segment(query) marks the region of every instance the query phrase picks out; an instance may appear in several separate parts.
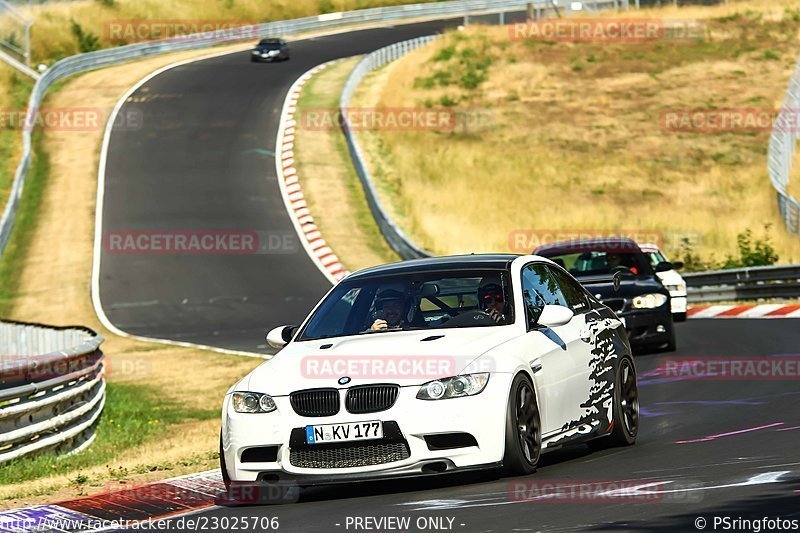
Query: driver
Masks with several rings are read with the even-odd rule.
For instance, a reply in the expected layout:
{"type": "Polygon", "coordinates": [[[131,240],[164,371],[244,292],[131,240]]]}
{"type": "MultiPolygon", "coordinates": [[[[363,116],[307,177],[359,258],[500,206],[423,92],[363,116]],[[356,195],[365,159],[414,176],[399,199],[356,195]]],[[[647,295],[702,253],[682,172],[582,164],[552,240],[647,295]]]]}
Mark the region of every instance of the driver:
{"type": "Polygon", "coordinates": [[[607,253],[606,258],[606,262],[609,270],[617,267],[622,265],[622,259],[619,254],[613,253],[607,253]]]}
{"type": "Polygon", "coordinates": [[[404,319],[404,313],[406,309],[407,298],[405,294],[397,290],[391,289],[385,289],[379,293],[376,299],[376,309],[382,313],[383,317],[375,320],[369,330],[374,331],[392,329],[401,329],[407,325],[404,319]]]}
{"type": "Polygon", "coordinates": [[[481,282],[478,289],[478,295],[479,307],[493,319],[497,323],[505,323],[508,309],[508,304],[505,292],[498,278],[484,278],[481,282]]]}

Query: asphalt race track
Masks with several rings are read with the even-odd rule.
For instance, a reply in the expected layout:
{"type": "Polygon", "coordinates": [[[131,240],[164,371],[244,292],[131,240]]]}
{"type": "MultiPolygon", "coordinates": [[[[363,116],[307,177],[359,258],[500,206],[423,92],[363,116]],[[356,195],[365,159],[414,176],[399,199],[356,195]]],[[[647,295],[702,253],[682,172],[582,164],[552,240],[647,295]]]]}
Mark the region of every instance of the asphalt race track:
{"type": "Polygon", "coordinates": [[[796,320],[696,320],[678,325],[679,350],[673,354],[653,354],[636,357],[642,417],[637,445],[593,453],[583,445],[547,453],[535,475],[518,479],[500,478],[486,473],[312,488],[284,497],[292,502],[269,505],[213,508],[193,517],[217,518],[230,517],[278,517],[281,531],[320,533],[342,531],[387,531],[399,533],[400,529],[368,529],[355,527],[357,517],[411,517],[410,532],[442,531],[497,532],[610,530],[614,531],[697,531],[695,521],[699,516],[708,521],[705,530],[712,531],[713,516],[800,519],[800,413],[797,408],[800,396],[796,380],[721,381],[717,380],[677,380],[658,373],[667,358],[760,356],[796,354],[800,345],[800,321],[796,320]],[[641,492],[623,492],[609,498],[542,499],[525,502],[526,498],[546,493],[552,483],[601,484],[604,489],[642,487],[641,492]],[[453,519],[451,528],[415,527],[417,519],[453,519]],[[517,483],[527,484],[519,493],[517,483]]]}
{"type": "Polygon", "coordinates": [[[265,352],[264,331],[278,325],[299,323],[331,285],[301,248],[280,194],[273,155],[282,106],[290,85],[308,69],[333,59],[362,54],[398,41],[431,34],[459,23],[459,19],[353,32],[291,43],[292,60],[269,64],[251,64],[248,51],[181,66],[160,74],[138,89],[123,106],[119,116],[140,115],[142,128],[115,128],[111,135],[106,169],[103,214],[103,243],[99,281],[101,305],[112,324],[130,334],[254,352],[265,352]],[[151,232],[174,235],[200,231],[227,232],[243,236],[255,231],[268,246],[267,253],[247,254],[218,253],[196,254],[149,253],[114,247],[112,238],[151,232]]]}
{"type": "MultiPolygon", "coordinates": [[[[800,321],[787,319],[692,320],[677,326],[679,352],[637,356],[642,414],[639,442],[633,447],[592,453],[584,446],[547,453],[537,473],[522,480],[532,492],[515,492],[517,480],[476,474],[306,489],[284,504],[211,508],[193,517],[279,517],[279,531],[317,532],[354,531],[401,531],[375,522],[356,524],[355,518],[411,517],[409,531],[563,531],[568,530],[695,531],[698,516],[707,520],[704,530],[713,531],[713,516],[800,519],[800,391],[795,380],[697,380],[666,378],[660,371],[667,357],[721,356],[779,356],[799,353],[800,321]],[[628,491],[597,499],[525,498],[553,483],[623,483],[628,491]]],[[[142,110],[144,128],[133,131],[116,130],[112,135],[106,177],[103,232],[227,230],[292,234],[292,228],[280,196],[272,156],[280,110],[288,87],[303,71],[331,59],[362,53],[393,42],[435,32],[444,25],[440,22],[364,31],[293,43],[292,61],[276,64],[250,64],[247,54],[230,55],[178,67],[150,80],[125,104],[142,110]]],[[[263,352],[263,332],[274,325],[298,322],[330,285],[299,247],[293,253],[181,255],[103,252],[100,285],[103,308],[115,326],[133,334],[263,352]]]]}

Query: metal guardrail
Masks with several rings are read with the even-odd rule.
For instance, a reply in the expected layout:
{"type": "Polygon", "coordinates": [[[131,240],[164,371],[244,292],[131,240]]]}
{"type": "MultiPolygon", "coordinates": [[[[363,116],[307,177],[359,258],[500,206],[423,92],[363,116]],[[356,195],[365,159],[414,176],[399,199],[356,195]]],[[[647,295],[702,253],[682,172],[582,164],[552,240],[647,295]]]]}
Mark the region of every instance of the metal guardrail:
{"type": "Polygon", "coordinates": [[[769,266],[682,274],[687,284],[688,302],[704,302],[773,299],[783,299],[800,298],[800,265],[789,265],[785,266],[769,266]]]}
{"type": "Polygon", "coordinates": [[[93,441],[95,423],[101,414],[105,401],[105,358],[99,347],[104,339],[91,329],[79,327],[56,327],[16,322],[0,322],[0,463],[35,452],[49,450],[62,453],[81,449],[93,441]]]}
{"type": "MultiPolygon", "coordinates": [[[[48,89],[56,82],[71,75],[162,53],[201,49],[216,45],[270,37],[279,37],[360,25],[395,22],[405,20],[457,17],[474,12],[506,10],[525,6],[527,2],[516,0],[456,0],[423,4],[412,4],[335,13],[223,30],[128,45],[72,56],[57,62],[42,75],[35,85],[27,109],[26,124],[34,124],[35,113],[48,89]]],[[[31,128],[23,128],[23,157],[17,169],[8,200],[0,222],[0,256],[7,245],[31,160],[31,128]]]]}
{"type": "Polygon", "coordinates": [[[791,232],[800,234],[800,202],[787,193],[795,149],[799,133],[795,124],[796,115],[800,109],[800,59],[792,75],[783,103],[770,137],[768,152],[768,171],[770,179],[777,193],[777,199],[779,211],[786,227],[791,232]]]}
{"type": "Polygon", "coordinates": [[[368,205],[382,235],[391,248],[403,259],[414,259],[433,256],[432,254],[412,242],[394,222],[384,208],[379,198],[361,146],[349,122],[347,110],[359,85],[369,73],[386,64],[402,57],[408,53],[435,40],[438,36],[427,36],[393,44],[375,51],[363,57],[350,73],[345,83],[340,100],[339,108],[342,128],[354,166],[363,187],[368,205]]]}

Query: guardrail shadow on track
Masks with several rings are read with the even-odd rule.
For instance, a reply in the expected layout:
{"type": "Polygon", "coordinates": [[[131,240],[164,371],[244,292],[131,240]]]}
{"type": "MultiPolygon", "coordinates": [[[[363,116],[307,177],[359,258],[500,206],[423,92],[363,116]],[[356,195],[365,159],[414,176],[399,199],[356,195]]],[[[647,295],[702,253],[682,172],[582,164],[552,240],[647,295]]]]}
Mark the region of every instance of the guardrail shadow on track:
{"type": "Polygon", "coordinates": [[[78,451],[89,445],[94,437],[94,430],[105,403],[105,357],[99,347],[104,338],[91,329],[82,327],[55,327],[38,324],[5,321],[0,323],[0,463],[29,454],[46,450],[61,453],[78,451]]]}

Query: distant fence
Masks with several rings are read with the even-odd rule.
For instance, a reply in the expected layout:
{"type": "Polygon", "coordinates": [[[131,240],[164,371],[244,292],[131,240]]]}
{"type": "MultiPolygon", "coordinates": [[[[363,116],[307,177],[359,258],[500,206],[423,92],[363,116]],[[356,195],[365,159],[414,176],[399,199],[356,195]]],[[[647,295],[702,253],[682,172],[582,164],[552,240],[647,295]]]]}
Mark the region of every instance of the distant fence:
{"type": "Polygon", "coordinates": [[[770,299],[785,299],[800,298],[800,265],[790,265],[786,266],[769,266],[682,274],[687,283],[688,297],[689,302],[704,302],[770,299]]]}
{"type": "Polygon", "coordinates": [[[15,322],[0,322],[0,463],[35,452],[47,450],[63,453],[81,449],[94,439],[93,430],[105,404],[105,358],[100,348],[103,338],[91,329],[79,327],[62,328],[15,322]]]}
{"type": "Polygon", "coordinates": [[[359,85],[368,74],[386,64],[400,58],[412,51],[433,41],[437,36],[427,36],[393,44],[372,52],[359,61],[347,78],[340,100],[341,125],[355,169],[363,187],[368,205],[382,235],[391,248],[403,259],[413,259],[432,256],[432,254],[413,243],[394,222],[384,208],[379,198],[368,166],[358,139],[350,124],[347,110],[359,85]]]}
{"type": "Polygon", "coordinates": [[[770,179],[777,193],[778,209],[786,227],[791,232],[800,234],[800,204],[798,200],[788,194],[787,190],[794,158],[794,154],[799,132],[794,124],[794,118],[800,108],[800,59],[792,75],[779,115],[770,137],[768,152],[768,170],[770,179]],[[790,125],[787,127],[781,125],[790,125]]]}

